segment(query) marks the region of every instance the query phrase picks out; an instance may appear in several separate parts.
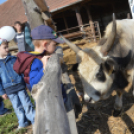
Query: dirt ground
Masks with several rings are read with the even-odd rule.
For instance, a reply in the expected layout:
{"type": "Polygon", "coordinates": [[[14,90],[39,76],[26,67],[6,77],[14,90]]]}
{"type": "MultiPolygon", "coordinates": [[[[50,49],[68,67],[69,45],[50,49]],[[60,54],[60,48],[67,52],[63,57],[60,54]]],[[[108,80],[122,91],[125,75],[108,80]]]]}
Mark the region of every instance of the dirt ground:
{"type": "MultiPolygon", "coordinates": [[[[79,134],[134,134],[134,98],[132,95],[132,91],[130,90],[131,84],[131,82],[128,87],[129,88],[126,88],[123,98],[123,108],[120,116],[118,117],[114,117],[112,116],[114,103],[115,99],[116,92],[114,91],[109,99],[102,101],[99,102],[95,104],[87,104],[82,101],[81,101],[83,105],[83,109],[82,113],[76,121],[77,121],[77,125],[79,134]]],[[[82,92],[82,86],[79,74],[79,72],[75,72],[71,71],[72,64],[75,64],[76,62],[75,58],[75,54],[72,50],[68,49],[64,51],[64,59],[66,63],[68,66],[69,70],[68,72],[72,82],[74,85],[77,91],[77,93],[82,92]]],[[[80,40],[82,41],[77,41],[73,43],[79,43],[84,42],[86,43],[82,46],[78,46],[81,48],[91,47],[97,44],[93,42],[84,41],[86,40],[80,40]]]]}

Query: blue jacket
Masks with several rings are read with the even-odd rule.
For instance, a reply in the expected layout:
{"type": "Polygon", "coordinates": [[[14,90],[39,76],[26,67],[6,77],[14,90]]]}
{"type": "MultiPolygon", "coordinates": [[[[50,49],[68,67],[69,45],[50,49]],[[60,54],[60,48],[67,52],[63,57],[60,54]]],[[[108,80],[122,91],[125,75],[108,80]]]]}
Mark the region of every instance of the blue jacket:
{"type": "Polygon", "coordinates": [[[15,56],[11,56],[10,53],[6,58],[5,60],[1,59],[0,60],[0,95],[6,94],[5,93],[6,88],[8,88],[12,86],[14,86],[18,84],[22,84],[23,83],[25,85],[24,81],[21,75],[18,75],[13,69],[13,65],[16,60],[16,57],[15,56]]]}
{"type": "Polygon", "coordinates": [[[39,59],[35,58],[31,66],[31,69],[29,74],[30,78],[30,82],[29,80],[31,87],[33,87],[33,85],[38,83],[44,74],[43,72],[44,68],[43,70],[43,64],[39,59]]]}

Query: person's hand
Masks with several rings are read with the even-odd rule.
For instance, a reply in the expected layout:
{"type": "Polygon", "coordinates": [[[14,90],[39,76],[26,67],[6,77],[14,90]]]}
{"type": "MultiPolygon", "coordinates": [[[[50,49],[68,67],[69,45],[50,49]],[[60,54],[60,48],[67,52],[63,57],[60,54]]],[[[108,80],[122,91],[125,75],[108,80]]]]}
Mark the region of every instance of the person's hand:
{"type": "Polygon", "coordinates": [[[43,64],[43,68],[45,69],[48,59],[52,56],[44,56],[41,60],[43,64]]]}
{"type": "Polygon", "coordinates": [[[5,94],[1,96],[3,97],[2,98],[6,100],[7,98],[8,100],[8,96],[5,94]]]}

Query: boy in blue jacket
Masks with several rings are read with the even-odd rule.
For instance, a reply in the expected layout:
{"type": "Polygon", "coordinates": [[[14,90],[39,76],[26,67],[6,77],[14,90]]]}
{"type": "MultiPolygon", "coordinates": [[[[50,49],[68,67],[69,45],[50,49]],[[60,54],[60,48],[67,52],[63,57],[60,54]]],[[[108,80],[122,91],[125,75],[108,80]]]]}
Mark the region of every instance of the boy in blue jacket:
{"type": "MultiPolygon", "coordinates": [[[[18,53],[17,58],[17,60],[14,65],[14,70],[19,74],[24,74],[24,79],[26,83],[31,85],[31,87],[35,84],[37,84],[41,79],[44,74],[46,65],[48,60],[52,53],[53,54],[55,52],[56,48],[56,44],[59,43],[64,43],[63,40],[57,37],[55,32],[48,26],[42,25],[39,26],[35,28],[31,31],[31,35],[33,40],[34,50],[33,52],[22,52],[18,53]]],[[[67,100],[66,92],[64,88],[62,88],[62,91],[64,102],[67,100]]]]}
{"type": "Polygon", "coordinates": [[[35,111],[31,102],[30,98],[27,93],[25,88],[25,84],[23,79],[22,76],[17,74],[13,69],[14,62],[16,61],[16,57],[10,55],[8,49],[8,42],[4,39],[0,39],[0,94],[3,98],[8,96],[13,106],[15,112],[18,119],[18,123],[19,123],[18,129],[23,128],[29,125],[29,121],[31,121],[32,125],[34,123],[35,111]]]}

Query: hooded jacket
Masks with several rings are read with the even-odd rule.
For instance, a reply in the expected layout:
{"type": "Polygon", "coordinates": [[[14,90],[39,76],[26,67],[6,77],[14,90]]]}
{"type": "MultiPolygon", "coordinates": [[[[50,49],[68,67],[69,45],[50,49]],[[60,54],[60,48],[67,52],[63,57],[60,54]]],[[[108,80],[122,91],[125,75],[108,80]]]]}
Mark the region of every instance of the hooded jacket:
{"type": "Polygon", "coordinates": [[[43,53],[39,54],[35,54],[28,52],[22,51],[24,52],[20,52],[18,53],[16,62],[14,64],[13,69],[19,74],[24,74],[24,80],[28,85],[29,83],[29,74],[31,66],[32,63],[35,58],[39,58],[39,59],[43,57],[46,53],[45,50],[43,53]]]}

